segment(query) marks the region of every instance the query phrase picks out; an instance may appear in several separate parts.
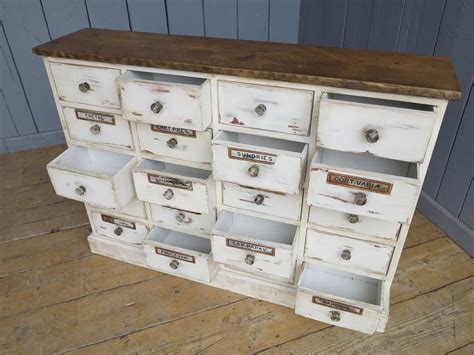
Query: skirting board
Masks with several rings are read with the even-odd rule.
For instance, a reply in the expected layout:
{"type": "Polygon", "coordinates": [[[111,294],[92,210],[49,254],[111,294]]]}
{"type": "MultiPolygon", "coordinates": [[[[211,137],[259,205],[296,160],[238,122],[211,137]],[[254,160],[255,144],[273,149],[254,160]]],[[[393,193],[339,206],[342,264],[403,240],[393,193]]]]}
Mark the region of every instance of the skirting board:
{"type": "Polygon", "coordinates": [[[56,131],[52,131],[17,137],[7,138],[0,140],[0,154],[4,153],[20,151],[44,147],[53,145],[62,144],[66,143],[62,129],[56,131]]]}
{"type": "Polygon", "coordinates": [[[418,210],[452,239],[472,256],[474,256],[474,231],[472,230],[433,199],[429,195],[422,191],[417,206],[418,210]]]}

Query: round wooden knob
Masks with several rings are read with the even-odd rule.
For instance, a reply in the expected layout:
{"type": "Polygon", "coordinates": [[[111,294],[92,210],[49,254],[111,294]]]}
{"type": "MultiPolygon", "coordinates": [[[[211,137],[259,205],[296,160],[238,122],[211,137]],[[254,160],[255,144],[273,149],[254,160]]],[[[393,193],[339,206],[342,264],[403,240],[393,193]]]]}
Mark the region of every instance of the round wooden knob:
{"type": "Polygon", "coordinates": [[[379,134],[377,130],[375,129],[370,129],[365,132],[365,137],[367,141],[367,142],[372,143],[376,143],[379,139],[379,134]]]}
{"type": "Polygon", "coordinates": [[[153,113],[157,114],[162,110],[163,106],[160,102],[156,101],[158,102],[154,102],[150,107],[150,108],[153,113]]]}
{"type": "Polygon", "coordinates": [[[94,125],[90,127],[90,131],[93,135],[97,135],[101,133],[101,127],[98,125],[94,125]]]}
{"type": "Polygon", "coordinates": [[[182,223],[185,219],[186,217],[184,213],[182,212],[178,212],[175,216],[175,218],[178,223],[182,223]]]}
{"type": "Polygon", "coordinates": [[[178,143],[177,139],[173,138],[172,138],[167,141],[167,146],[170,148],[174,148],[176,147],[178,143]]]}
{"type": "Polygon", "coordinates": [[[358,222],[359,222],[359,218],[358,215],[353,214],[349,214],[347,217],[348,221],[352,224],[354,224],[358,222]]]}
{"type": "Polygon", "coordinates": [[[255,196],[254,201],[255,204],[260,205],[264,202],[265,197],[263,195],[259,194],[255,196]]]}
{"type": "Polygon", "coordinates": [[[172,189],[168,189],[163,193],[163,196],[166,200],[170,200],[174,197],[174,193],[172,189]]]}
{"type": "Polygon", "coordinates": [[[266,106],[264,104],[260,104],[256,106],[255,111],[258,116],[263,116],[265,114],[266,110],[266,106]]]}
{"type": "Polygon", "coordinates": [[[247,255],[245,259],[245,263],[248,265],[253,265],[255,260],[255,257],[252,255],[247,255]]]}
{"type": "Polygon", "coordinates": [[[84,195],[86,192],[86,188],[83,186],[82,185],[78,186],[75,190],[75,193],[80,196],[84,195]]]}
{"type": "Polygon", "coordinates": [[[344,249],[341,254],[341,258],[344,260],[350,260],[351,258],[351,251],[348,249],[344,249]]]}
{"type": "Polygon", "coordinates": [[[257,177],[259,173],[259,167],[257,165],[253,165],[249,167],[247,173],[248,171],[248,175],[250,175],[252,177],[257,177]]]}
{"type": "Polygon", "coordinates": [[[330,318],[331,320],[336,322],[340,321],[341,317],[340,316],[340,312],[336,311],[330,311],[330,318]]]}
{"type": "Polygon", "coordinates": [[[357,192],[359,193],[355,193],[354,198],[354,203],[357,205],[362,206],[366,204],[367,200],[366,194],[361,192],[357,192]]]}
{"type": "Polygon", "coordinates": [[[89,91],[90,89],[90,84],[86,82],[83,82],[78,85],[79,90],[83,93],[85,93],[89,91]]]}
{"type": "Polygon", "coordinates": [[[172,269],[176,270],[178,268],[179,264],[180,263],[176,260],[173,260],[169,265],[172,269]]]}
{"type": "Polygon", "coordinates": [[[119,236],[123,233],[123,229],[120,227],[118,227],[114,229],[114,235],[115,233],[118,237],[119,236]]]}

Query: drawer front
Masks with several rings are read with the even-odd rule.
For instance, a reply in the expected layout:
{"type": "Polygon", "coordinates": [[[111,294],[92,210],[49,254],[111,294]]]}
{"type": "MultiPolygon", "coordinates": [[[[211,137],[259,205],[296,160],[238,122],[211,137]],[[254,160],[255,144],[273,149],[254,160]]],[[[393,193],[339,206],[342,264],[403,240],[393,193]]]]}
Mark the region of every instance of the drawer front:
{"type": "Polygon", "coordinates": [[[219,119],[222,124],[232,125],[298,135],[308,135],[310,126],[313,101],[313,91],[290,89],[263,85],[218,81],[219,108],[219,119]]]}
{"type": "Polygon", "coordinates": [[[137,126],[140,148],[141,151],[167,157],[201,163],[211,163],[211,150],[212,130],[200,131],[164,126],[139,123],[137,126]]]}
{"type": "Polygon", "coordinates": [[[350,174],[333,170],[312,168],[310,174],[310,178],[307,202],[311,205],[336,210],[352,214],[378,218],[390,221],[404,223],[408,223],[410,217],[416,204],[419,191],[419,184],[401,180],[384,180],[367,176],[355,174],[350,174]]]}
{"type": "Polygon", "coordinates": [[[380,105],[368,105],[345,102],[339,102],[325,99],[324,95],[320,105],[317,142],[319,146],[336,150],[368,154],[398,160],[413,162],[423,162],[435,120],[435,114],[421,111],[388,108],[380,105]]]}
{"type": "Polygon", "coordinates": [[[193,231],[197,231],[203,233],[211,233],[211,232],[216,220],[216,211],[214,210],[207,214],[201,214],[162,206],[155,204],[150,204],[152,220],[161,225],[168,226],[171,228],[176,226],[193,231]]]}
{"type": "Polygon", "coordinates": [[[227,183],[223,183],[223,204],[233,207],[285,218],[296,220],[300,219],[301,213],[302,195],[291,195],[264,190],[260,190],[235,184],[227,183]]]}
{"type": "Polygon", "coordinates": [[[118,240],[130,243],[141,244],[144,238],[146,237],[148,230],[145,224],[138,222],[129,220],[111,215],[98,212],[92,212],[91,215],[92,219],[91,222],[97,234],[118,240]]]}
{"type": "Polygon", "coordinates": [[[351,268],[353,272],[357,273],[358,271],[371,272],[381,275],[385,275],[387,271],[393,252],[393,247],[383,245],[344,237],[339,235],[331,234],[310,229],[308,229],[307,234],[305,250],[305,256],[317,259],[329,263],[351,268]]]}
{"type": "Polygon", "coordinates": [[[125,120],[119,115],[95,111],[80,109],[76,109],[68,107],[63,107],[63,111],[70,137],[75,140],[99,144],[130,150],[134,148],[129,122],[125,120]]]}
{"type": "Polygon", "coordinates": [[[330,228],[334,228],[341,231],[348,231],[372,237],[381,238],[391,240],[396,240],[398,236],[401,227],[400,223],[382,220],[365,216],[361,216],[324,208],[320,208],[312,206],[310,210],[308,222],[311,223],[330,228]]]}
{"type": "Polygon", "coordinates": [[[50,66],[56,87],[59,99],[63,101],[74,103],[79,103],[109,108],[120,108],[119,100],[115,83],[115,79],[120,75],[120,71],[116,69],[102,68],[56,63],[51,63],[50,66]]]}
{"type": "Polygon", "coordinates": [[[211,239],[212,243],[212,251],[214,261],[218,262],[250,272],[259,272],[287,279],[292,279],[294,274],[295,264],[292,250],[278,247],[274,245],[265,245],[263,241],[260,243],[233,238],[227,238],[223,236],[213,234],[211,239]]]}

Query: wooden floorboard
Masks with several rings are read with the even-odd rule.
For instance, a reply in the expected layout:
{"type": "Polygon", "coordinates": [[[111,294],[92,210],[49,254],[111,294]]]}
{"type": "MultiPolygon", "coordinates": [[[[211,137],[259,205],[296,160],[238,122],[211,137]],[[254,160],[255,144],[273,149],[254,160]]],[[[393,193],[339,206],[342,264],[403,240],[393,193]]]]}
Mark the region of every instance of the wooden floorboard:
{"type": "Polygon", "coordinates": [[[291,309],[260,301],[91,254],[86,239],[90,229],[82,204],[57,197],[48,181],[45,164],[63,151],[64,145],[0,156],[0,198],[3,203],[0,209],[0,353],[44,353],[59,352],[108,353],[199,353],[225,354],[266,352],[271,353],[352,353],[469,354],[473,353],[472,336],[472,293],[474,262],[469,256],[420,213],[416,213],[392,288],[390,317],[386,333],[371,336],[330,326],[295,315],[291,309]]]}

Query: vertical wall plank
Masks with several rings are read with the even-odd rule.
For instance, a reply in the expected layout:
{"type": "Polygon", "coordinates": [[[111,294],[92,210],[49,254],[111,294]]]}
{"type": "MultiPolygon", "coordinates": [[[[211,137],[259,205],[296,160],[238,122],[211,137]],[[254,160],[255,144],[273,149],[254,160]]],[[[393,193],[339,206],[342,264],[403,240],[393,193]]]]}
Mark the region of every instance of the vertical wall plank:
{"type": "Polygon", "coordinates": [[[60,125],[56,109],[50,89],[47,89],[49,85],[46,73],[43,64],[42,59],[31,52],[31,48],[35,46],[50,40],[47,26],[39,0],[0,0],[0,6],[3,26],[29,103],[38,131],[42,132],[60,129],[60,125]]]}
{"type": "Polygon", "coordinates": [[[269,40],[273,42],[292,43],[298,43],[298,36],[301,0],[270,0],[269,30],[269,40]]]}
{"type": "Polygon", "coordinates": [[[326,1],[324,11],[324,21],[323,32],[322,45],[332,47],[342,47],[343,43],[345,22],[346,21],[347,1],[349,0],[333,0],[331,1],[326,1]]]}
{"type": "Polygon", "coordinates": [[[166,7],[165,0],[128,0],[128,8],[130,20],[130,26],[132,31],[152,32],[161,33],[168,33],[168,27],[166,13],[166,7]]]}
{"type": "Polygon", "coordinates": [[[372,19],[373,19],[370,32],[368,48],[374,50],[395,51],[397,48],[397,44],[405,0],[392,0],[388,1],[382,0],[375,0],[374,11],[372,19]]]}
{"type": "Polygon", "coordinates": [[[347,48],[362,49],[367,49],[368,45],[374,7],[374,0],[349,0],[348,6],[345,27],[343,46],[347,48]]]}
{"type": "Polygon", "coordinates": [[[204,0],[204,22],[206,36],[209,37],[229,38],[236,39],[237,37],[237,0],[204,0]]]}
{"type": "Polygon", "coordinates": [[[126,0],[86,0],[91,27],[122,30],[130,30],[126,0]]]}
{"type": "Polygon", "coordinates": [[[474,231],[474,180],[471,180],[471,181],[468,192],[466,196],[460,216],[460,220],[470,228],[474,231]]]}
{"type": "Polygon", "coordinates": [[[299,43],[305,44],[318,45],[322,45],[323,30],[323,26],[324,4],[324,0],[303,0],[301,5],[300,18],[300,24],[299,43]]]}
{"type": "Polygon", "coordinates": [[[89,24],[88,15],[86,7],[85,0],[70,0],[66,1],[60,0],[42,0],[43,9],[51,36],[53,39],[67,34],[85,27],[90,27],[89,24]]]}
{"type": "MultiPolygon", "coordinates": [[[[18,133],[13,122],[14,118],[10,111],[2,89],[0,89],[0,138],[6,138],[18,136],[18,133]]],[[[0,59],[0,64],[2,64],[1,61],[0,59]]]]}
{"type": "Polygon", "coordinates": [[[3,154],[8,152],[7,148],[4,142],[5,141],[0,140],[0,154],[3,154]]]}
{"type": "Polygon", "coordinates": [[[258,40],[267,41],[269,32],[269,0],[238,0],[238,35],[239,39],[258,40]]]}
{"type": "Polygon", "coordinates": [[[202,1],[190,0],[174,0],[172,1],[167,1],[168,17],[169,30],[170,34],[192,35],[197,36],[204,36],[204,25],[202,1]]]}

